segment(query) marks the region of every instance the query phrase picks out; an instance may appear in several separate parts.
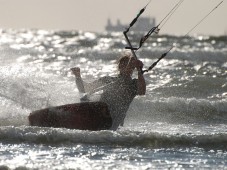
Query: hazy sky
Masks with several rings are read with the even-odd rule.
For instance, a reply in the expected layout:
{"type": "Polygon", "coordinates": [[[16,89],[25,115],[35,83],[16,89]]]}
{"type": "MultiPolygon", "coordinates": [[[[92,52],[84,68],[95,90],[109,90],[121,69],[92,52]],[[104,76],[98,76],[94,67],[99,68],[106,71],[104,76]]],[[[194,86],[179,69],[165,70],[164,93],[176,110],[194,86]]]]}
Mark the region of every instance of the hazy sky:
{"type": "MultiPolygon", "coordinates": [[[[105,26],[108,18],[111,18],[113,24],[115,24],[117,19],[120,19],[122,24],[129,24],[139,11],[149,0],[0,0],[0,28],[32,28],[66,30],[74,29],[75,30],[96,31],[101,32],[105,30],[105,26]]],[[[179,34],[185,34],[217,5],[222,0],[184,0],[184,2],[168,22],[163,28],[160,33],[179,34]]],[[[227,14],[227,0],[224,0],[221,6],[210,15],[192,34],[197,33],[218,35],[223,34],[227,34],[227,24],[226,20],[227,14]]],[[[159,23],[179,0],[152,0],[143,15],[144,16],[156,17],[157,24],[159,23]]]]}

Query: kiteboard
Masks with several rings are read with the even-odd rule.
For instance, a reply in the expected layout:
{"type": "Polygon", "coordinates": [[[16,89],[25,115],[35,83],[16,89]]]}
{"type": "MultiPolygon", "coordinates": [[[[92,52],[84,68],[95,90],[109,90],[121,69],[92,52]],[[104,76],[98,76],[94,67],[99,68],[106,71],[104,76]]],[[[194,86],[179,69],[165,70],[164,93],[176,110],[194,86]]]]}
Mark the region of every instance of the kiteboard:
{"type": "Polygon", "coordinates": [[[29,123],[32,126],[46,127],[67,128],[72,129],[87,130],[91,130],[95,131],[100,130],[110,129],[112,122],[111,116],[109,112],[107,104],[106,104],[102,102],[82,102],[80,103],[69,104],[53,107],[47,108],[31,112],[29,116],[28,115],[29,123]]]}

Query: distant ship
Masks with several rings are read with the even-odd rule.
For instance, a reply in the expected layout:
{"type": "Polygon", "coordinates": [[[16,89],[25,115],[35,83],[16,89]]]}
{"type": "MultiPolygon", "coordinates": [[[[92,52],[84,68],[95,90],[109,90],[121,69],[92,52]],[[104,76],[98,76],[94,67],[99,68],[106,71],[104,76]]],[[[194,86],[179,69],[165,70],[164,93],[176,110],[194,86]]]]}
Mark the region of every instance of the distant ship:
{"type": "MultiPolygon", "coordinates": [[[[145,32],[149,30],[151,28],[156,26],[156,22],[155,18],[151,17],[153,18],[147,17],[141,17],[141,19],[140,17],[130,30],[137,32],[145,32]]],[[[109,32],[123,32],[129,25],[130,24],[126,25],[121,24],[120,20],[118,18],[117,23],[116,25],[113,25],[110,19],[107,20],[107,26],[106,24],[105,30],[109,32]]]]}

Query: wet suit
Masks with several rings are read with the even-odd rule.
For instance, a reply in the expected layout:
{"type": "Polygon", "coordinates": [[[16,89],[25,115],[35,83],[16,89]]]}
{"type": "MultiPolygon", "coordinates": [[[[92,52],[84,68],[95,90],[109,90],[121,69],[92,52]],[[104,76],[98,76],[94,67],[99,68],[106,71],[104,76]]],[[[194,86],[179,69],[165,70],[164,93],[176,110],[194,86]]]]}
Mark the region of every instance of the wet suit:
{"type": "Polygon", "coordinates": [[[104,89],[102,94],[101,95],[100,101],[105,102],[108,106],[113,122],[111,129],[112,130],[116,130],[120,126],[118,125],[123,125],[126,114],[127,111],[130,105],[134,98],[137,94],[137,79],[133,79],[130,77],[126,77],[122,75],[117,76],[119,77],[108,77],[110,76],[103,77],[93,82],[88,84],[88,83],[83,82],[81,78],[77,78],[76,81],[77,87],[80,92],[88,92],[96,88],[107,85],[104,89]],[[82,85],[83,83],[84,87],[82,85]]]}

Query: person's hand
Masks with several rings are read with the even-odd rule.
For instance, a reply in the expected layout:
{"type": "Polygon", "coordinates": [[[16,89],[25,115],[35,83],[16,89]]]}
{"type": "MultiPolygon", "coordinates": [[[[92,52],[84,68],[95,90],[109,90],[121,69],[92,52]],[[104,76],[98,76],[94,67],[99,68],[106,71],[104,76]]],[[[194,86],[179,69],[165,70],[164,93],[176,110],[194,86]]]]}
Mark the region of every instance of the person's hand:
{"type": "Polygon", "coordinates": [[[80,68],[79,67],[75,67],[70,69],[72,72],[76,77],[80,77],[81,76],[80,73],[80,68]]]}
{"type": "Polygon", "coordinates": [[[143,65],[142,61],[138,60],[135,60],[134,63],[134,65],[137,69],[138,70],[142,69],[144,64],[143,65]]]}

